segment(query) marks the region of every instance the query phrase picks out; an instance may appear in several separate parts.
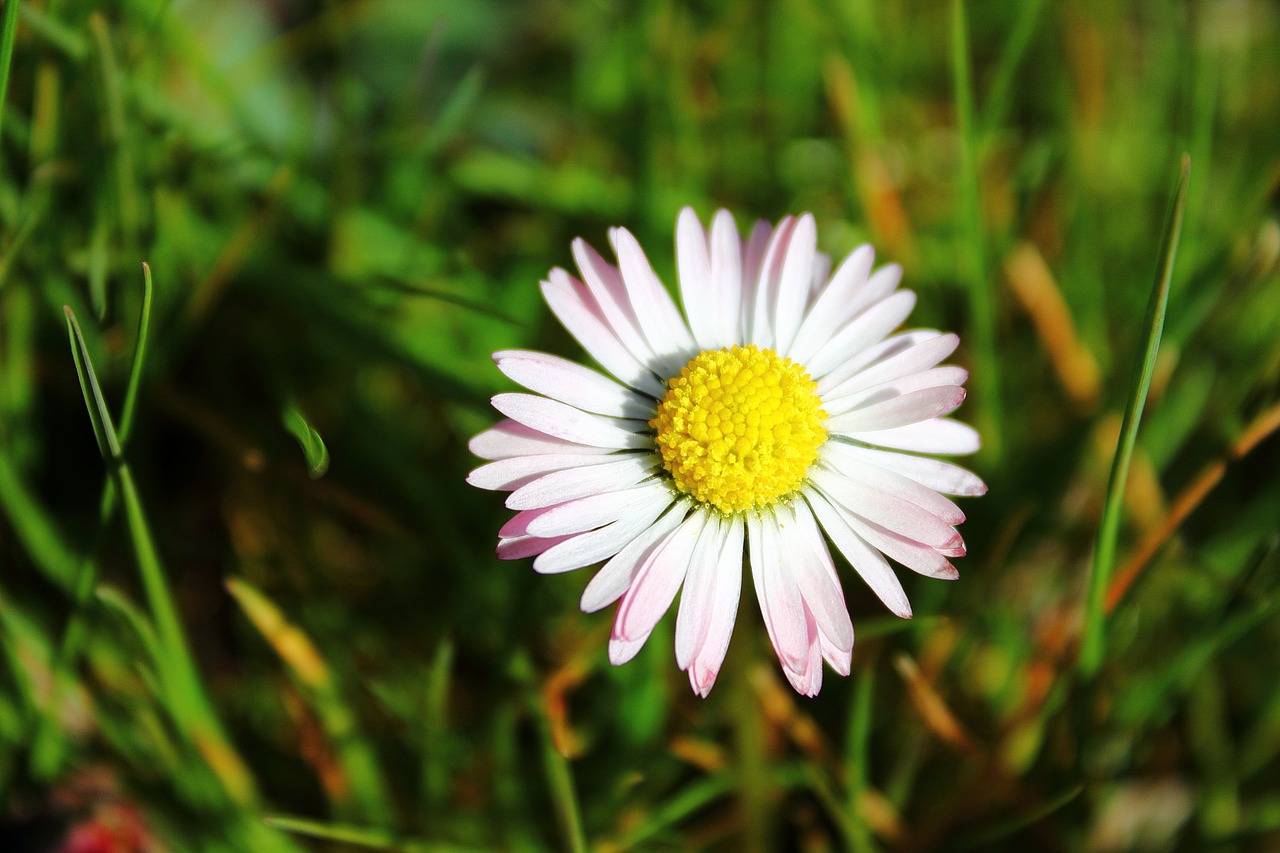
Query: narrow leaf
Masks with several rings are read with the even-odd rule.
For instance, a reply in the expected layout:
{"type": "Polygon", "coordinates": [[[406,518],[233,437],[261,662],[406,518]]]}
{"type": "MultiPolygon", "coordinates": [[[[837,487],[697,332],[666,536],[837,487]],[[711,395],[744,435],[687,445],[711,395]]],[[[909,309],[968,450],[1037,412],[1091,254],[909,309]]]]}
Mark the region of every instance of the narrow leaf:
{"type": "Polygon", "coordinates": [[[1141,355],[1135,367],[1107,489],[1089,585],[1078,665],[1081,675],[1088,679],[1098,672],[1105,655],[1105,595],[1114,566],[1118,534],[1126,484],[1138,429],[1155,365],[1166,314],[1170,286],[1183,219],[1190,165],[1190,156],[1183,155],[1177,184],[1167,217],[1160,257],[1144,323],[1141,355]]]}
{"type": "Polygon", "coordinates": [[[329,454],[321,436],[309,423],[298,408],[292,404],[286,407],[282,417],[283,425],[298,442],[303,451],[311,478],[316,480],[325,474],[329,466],[329,454]]]}

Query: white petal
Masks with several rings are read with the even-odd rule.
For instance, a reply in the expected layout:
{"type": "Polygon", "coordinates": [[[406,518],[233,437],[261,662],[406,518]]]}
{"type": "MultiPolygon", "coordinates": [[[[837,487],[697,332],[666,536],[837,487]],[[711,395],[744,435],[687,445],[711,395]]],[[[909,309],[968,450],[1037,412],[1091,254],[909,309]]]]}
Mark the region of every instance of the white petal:
{"type": "Polygon", "coordinates": [[[795,227],[795,219],[789,216],[781,220],[770,237],[759,266],[750,318],[747,342],[762,348],[772,348],[774,344],[774,314],[777,303],[780,278],[788,244],[795,227]]]}
{"type": "Polygon", "coordinates": [[[890,611],[903,618],[912,618],[911,606],[898,578],[880,552],[866,543],[852,528],[848,512],[837,505],[830,502],[816,489],[808,488],[805,492],[805,497],[827,535],[847,560],[890,611]]]}
{"type": "Polygon", "coordinates": [[[937,418],[950,413],[962,403],[966,395],[965,389],[958,386],[944,386],[915,391],[875,403],[828,419],[824,425],[828,433],[857,433],[887,430],[937,418]]]}
{"type": "Polygon", "coordinates": [[[962,523],[966,516],[955,503],[933,490],[904,475],[871,462],[856,452],[857,448],[837,442],[827,442],[820,451],[824,464],[846,477],[860,482],[877,490],[897,497],[915,504],[948,524],[954,525],[962,523]]]}
{"type": "Polygon", "coordinates": [[[531,351],[507,350],[494,353],[493,358],[499,369],[512,380],[532,391],[586,411],[613,417],[644,419],[651,418],[655,404],[653,399],[635,392],[589,368],[568,360],[551,355],[531,351]]]}
{"type": "Polygon", "coordinates": [[[842,648],[823,634],[819,628],[819,639],[822,657],[829,663],[836,672],[843,676],[848,676],[851,670],[852,650],[852,644],[847,648],[842,648]]]}
{"type": "Polygon", "coordinates": [[[715,303],[716,292],[706,234],[692,207],[685,207],[680,211],[676,229],[676,253],[681,297],[693,336],[701,350],[719,348],[716,317],[720,307],[715,303]]]}
{"type": "Polygon", "coordinates": [[[816,250],[816,225],[813,215],[806,213],[798,219],[788,241],[779,274],[777,300],[773,310],[775,350],[784,354],[789,348],[801,324],[809,296],[816,250]]]}
{"type": "Polygon", "coordinates": [[[669,494],[669,489],[663,481],[652,480],[637,486],[619,491],[607,492],[556,504],[531,521],[526,528],[529,534],[542,537],[555,536],[586,531],[617,520],[629,512],[635,506],[655,499],[657,495],[669,494]]]}
{"type": "Polygon", "coordinates": [[[612,557],[645,531],[663,512],[670,504],[669,494],[656,492],[634,506],[632,511],[613,523],[582,534],[549,549],[534,560],[533,568],[540,573],[558,573],[584,567],[612,557]]]}
{"type": "Polygon", "coordinates": [[[573,538],[572,536],[542,538],[524,535],[500,539],[496,552],[499,559],[510,560],[522,559],[540,554],[563,541],[573,538]]]}
{"type": "Polygon", "coordinates": [[[675,656],[680,669],[687,669],[709,626],[709,616],[714,603],[714,590],[721,549],[725,544],[725,529],[728,524],[715,515],[709,515],[691,556],[687,577],[682,593],[676,622],[675,639],[675,656]]]}
{"type": "Polygon", "coordinates": [[[610,449],[579,444],[554,438],[510,419],[506,419],[473,437],[468,446],[473,454],[483,459],[498,460],[536,454],[575,455],[587,455],[592,456],[610,453],[610,449]]]}
{"type": "Polygon", "coordinates": [[[719,349],[740,343],[744,340],[743,306],[752,295],[746,289],[743,270],[743,247],[733,217],[727,210],[721,209],[715,215],[712,222],[710,238],[710,265],[714,298],[711,319],[714,325],[715,333],[711,348],[719,349]]]}
{"type": "Polygon", "coordinates": [[[784,561],[779,541],[778,521],[770,511],[748,516],[748,540],[753,579],[757,597],[769,636],[784,667],[796,673],[803,672],[808,662],[810,641],[803,601],[793,575],[784,561]]]}
{"type": "Polygon", "coordinates": [[[846,453],[858,456],[874,465],[895,471],[929,488],[944,494],[963,496],[981,496],[987,492],[986,484],[976,475],[961,467],[944,461],[901,453],[880,450],[854,445],[841,445],[846,453]]]}
{"type": "Polygon", "coordinates": [[[848,437],[874,445],[919,453],[951,455],[964,455],[976,452],[982,446],[978,432],[967,424],[947,418],[937,418],[930,420],[886,430],[847,433],[848,437]]]}
{"type": "Polygon", "coordinates": [[[813,697],[820,692],[822,681],[822,654],[820,640],[820,634],[811,613],[806,606],[803,614],[806,635],[808,639],[804,661],[800,667],[793,669],[784,664],[783,671],[793,688],[802,695],[813,697]]]}
{"type": "Polygon", "coordinates": [[[820,379],[848,362],[853,356],[883,339],[907,318],[915,305],[916,297],[914,291],[897,291],[871,306],[840,329],[805,362],[812,378],[820,379]]]}
{"type": "Polygon", "coordinates": [[[851,319],[855,312],[849,309],[855,292],[864,285],[874,259],[874,251],[870,245],[862,245],[846,257],[827,286],[820,291],[815,302],[810,308],[792,345],[786,355],[802,365],[824,344],[828,341],[833,333],[851,319]]]}
{"type": "Polygon", "coordinates": [[[940,333],[933,330],[913,330],[893,335],[851,356],[845,361],[822,377],[813,377],[817,380],[819,395],[837,387],[846,380],[858,373],[886,359],[897,355],[924,341],[937,337],[940,333]]]}
{"type": "Polygon", "coordinates": [[[550,473],[585,466],[596,466],[608,464],[614,457],[610,454],[539,454],[530,456],[518,456],[496,460],[476,468],[467,477],[468,483],[479,488],[493,490],[513,490],[550,473]]]}
{"type": "Polygon", "coordinates": [[[734,515],[725,527],[725,537],[716,567],[716,576],[711,595],[712,599],[711,608],[706,617],[706,628],[704,637],[688,667],[691,686],[701,696],[706,697],[714,684],[728,648],[737,613],[741,589],[744,535],[744,526],[741,516],[734,515]]]}
{"type": "Polygon", "coordinates": [[[820,382],[818,392],[824,400],[835,399],[848,394],[934,367],[951,354],[959,344],[959,337],[953,334],[939,334],[913,347],[877,362],[854,374],[837,384],[829,384],[830,375],[820,382]]]}
{"type": "Polygon", "coordinates": [[[830,418],[865,407],[875,402],[902,396],[916,391],[947,386],[961,386],[968,378],[968,371],[958,366],[943,366],[920,371],[867,388],[859,389],[846,393],[840,393],[838,389],[823,398],[823,408],[830,418]]]}
{"type": "Polygon", "coordinates": [[[503,393],[492,397],[492,405],[503,414],[527,426],[551,436],[569,441],[612,449],[647,448],[652,446],[652,439],[646,434],[648,427],[643,421],[609,418],[584,412],[564,403],[535,395],[522,393],[503,393]]]}
{"type": "Polygon", "coordinates": [[[637,358],[610,327],[600,312],[599,307],[581,285],[562,270],[551,271],[550,281],[543,281],[541,288],[545,301],[564,327],[600,365],[625,384],[656,398],[664,393],[662,385],[649,369],[646,362],[637,358]]]}
{"type": "Polygon", "coordinates": [[[696,544],[709,519],[707,510],[695,510],[660,547],[653,550],[640,565],[634,580],[620,602],[613,629],[613,637],[625,641],[648,635],[661,617],[669,608],[686,575],[696,544]]]}
{"type": "Polygon", "coordinates": [[[742,249],[742,287],[740,328],[733,337],[733,343],[751,343],[751,327],[755,320],[755,296],[760,287],[760,272],[764,265],[764,255],[773,241],[773,226],[759,218],[751,228],[751,233],[742,249]]]}
{"type": "Polygon", "coordinates": [[[517,510],[537,508],[612,491],[628,488],[645,479],[661,460],[656,454],[643,453],[603,457],[610,461],[599,465],[579,466],[549,473],[516,489],[507,499],[506,507],[517,510]]]}
{"type": "Polygon", "coordinates": [[[659,365],[664,365],[668,374],[675,374],[698,350],[684,320],[667,291],[653,270],[636,239],[625,228],[614,231],[614,241],[622,274],[632,306],[640,323],[641,330],[652,349],[659,365]]]}
{"type": "MultiPolygon", "coordinates": [[[[874,489],[856,480],[847,478],[816,465],[809,473],[809,479],[826,496],[862,518],[883,526],[892,531],[933,548],[954,548],[961,540],[953,527],[926,510],[910,502],[874,489]]],[[[531,528],[531,532],[540,535],[537,530],[531,528]]]]}
{"type": "Polygon", "coordinates": [[[610,639],[608,647],[608,655],[611,663],[615,666],[620,666],[632,660],[649,639],[649,633],[645,633],[638,638],[627,640],[614,637],[610,639]]]}
{"type": "Polygon", "coordinates": [[[661,518],[656,519],[604,564],[588,584],[581,597],[580,608],[587,613],[595,612],[614,602],[623,594],[633,581],[638,565],[677,528],[687,515],[690,506],[688,502],[680,502],[671,507],[661,518]]]}
{"type": "Polygon", "coordinates": [[[851,649],[854,641],[854,632],[844,597],[829,553],[807,504],[798,501],[785,510],[793,523],[781,527],[781,542],[784,553],[790,555],[800,592],[820,631],[838,648],[845,650],[851,649]]]}
{"type": "Polygon", "coordinates": [[[618,268],[609,263],[593,248],[580,238],[573,241],[572,248],[576,263],[588,290],[598,304],[601,314],[620,340],[641,363],[654,367],[654,352],[642,333],[640,321],[633,308],[621,273],[618,268]]]}
{"type": "Polygon", "coordinates": [[[945,556],[934,549],[896,534],[853,514],[848,514],[846,518],[856,533],[869,544],[907,568],[928,577],[950,580],[958,578],[958,572],[945,556]]]}

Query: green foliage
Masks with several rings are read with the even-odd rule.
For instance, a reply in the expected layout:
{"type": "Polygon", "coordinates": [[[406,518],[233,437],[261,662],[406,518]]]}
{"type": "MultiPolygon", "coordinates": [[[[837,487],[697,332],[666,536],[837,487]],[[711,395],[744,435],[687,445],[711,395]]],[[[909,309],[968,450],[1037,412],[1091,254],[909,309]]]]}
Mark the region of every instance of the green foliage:
{"type": "Polygon", "coordinates": [[[1280,485],[1280,168],[1275,140],[1280,19],[1269,2],[951,3],[812,0],[624,3],[620,0],[281,2],[6,0],[0,20],[0,850],[53,850],[74,826],[131,825],[174,850],[776,850],[1265,849],[1280,837],[1280,699],[1274,674],[1280,485]],[[965,505],[968,553],[958,584],[903,576],[917,619],[890,618],[849,570],[841,575],[858,633],[853,675],[802,701],[782,684],[749,594],[719,687],[700,701],[673,664],[670,618],[631,664],[607,665],[608,615],[577,612],[584,576],[542,577],[492,554],[502,501],[465,485],[468,437],[495,419],[486,399],[506,386],[488,354],[515,346],[578,354],[542,304],[537,285],[579,235],[602,247],[610,225],[632,228],[669,284],[675,214],[730,207],[740,223],[813,210],[823,250],[838,256],[869,240],[922,296],[912,323],[961,333],[959,360],[974,371],[971,416],[993,443],[975,462],[991,493],[965,505]],[[1176,267],[1162,216],[1182,151],[1191,154],[1176,267]],[[1155,266],[1164,318],[1143,324],[1155,266]]]}

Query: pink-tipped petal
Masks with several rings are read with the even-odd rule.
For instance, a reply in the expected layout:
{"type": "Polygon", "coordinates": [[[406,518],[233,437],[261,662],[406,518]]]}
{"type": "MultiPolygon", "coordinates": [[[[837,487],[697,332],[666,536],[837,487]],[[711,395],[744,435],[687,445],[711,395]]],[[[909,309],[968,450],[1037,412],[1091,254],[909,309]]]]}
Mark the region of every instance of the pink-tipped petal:
{"type": "Polygon", "coordinates": [[[810,481],[830,499],[841,504],[861,517],[880,525],[902,536],[933,548],[953,547],[958,537],[954,527],[926,510],[906,500],[877,490],[857,481],[840,475],[822,466],[815,466],[810,472],[810,481]]]}
{"type": "Polygon", "coordinates": [[[744,537],[744,525],[741,517],[736,516],[724,523],[724,537],[715,567],[715,578],[711,593],[711,604],[706,616],[705,631],[687,668],[694,691],[704,697],[709,693],[725,657],[735,622],[740,598],[744,537]]]}
{"type": "Polygon", "coordinates": [[[781,549],[778,521],[771,511],[748,516],[748,541],[753,580],[768,634],[783,665],[797,673],[803,671],[809,656],[810,636],[806,622],[805,609],[798,585],[781,549]]]}
{"type": "Polygon", "coordinates": [[[709,513],[705,510],[695,510],[663,545],[650,553],[639,567],[634,580],[621,600],[615,619],[613,637],[625,641],[633,640],[649,634],[668,609],[685,578],[696,543],[708,521],[709,513]]]}
{"type": "Polygon", "coordinates": [[[633,581],[640,565],[669,538],[688,514],[689,506],[688,502],[681,502],[671,507],[665,514],[653,521],[605,563],[588,584],[581,597],[580,608],[584,613],[593,613],[613,603],[624,594],[633,581]]]}
{"type": "Polygon", "coordinates": [[[890,611],[903,618],[912,618],[912,608],[899,580],[880,551],[870,546],[854,531],[848,518],[851,513],[830,502],[816,489],[808,489],[805,493],[806,499],[826,533],[852,566],[890,611]]]}

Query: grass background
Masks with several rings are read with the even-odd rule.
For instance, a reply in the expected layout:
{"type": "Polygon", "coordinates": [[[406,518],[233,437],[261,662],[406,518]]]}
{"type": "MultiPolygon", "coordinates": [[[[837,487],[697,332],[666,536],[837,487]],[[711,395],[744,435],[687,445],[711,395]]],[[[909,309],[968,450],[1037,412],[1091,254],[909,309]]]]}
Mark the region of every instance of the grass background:
{"type": "Polygon", "coordinates": [[[257,851],[386,847],[427,850],[1260,850],[1280,848],[1280,621],[1275,617],[1280,519],[1280,9],[1265,0],[1057,2],[810,0],[639,3],[620,0],[265,2],[6,0],[0,175],[0,849],[54,851],[97,832],[98,850],[257,851]],[[917,618],[894,620],[846,567],[844,585],[859,637],[852,674],[803,701],[782,682],[748,595],[719,687],[702,702],[674,666],[669,618],[635,662],[613,669],[604,656],[610,616],[576,612],[584,574],[545,578],[492,557],[502,500],[465,486],[468,437],[495,419],[486,398],[505,387],[487,353],[515,346],[579,353],[540,302],[536,284],[579,234],[600,247],[611,224],[635,230],[663,278],[673,283],[672,224],[681,205],[735,210],[740,225],[811,209],[825,250],[838,256],[869,240],[921,296],[913,324],[960,331],[973,394],[961,414],[981,427],[988,446],[973,462],[991,493],[971,503],[959,583],[903,576],[917,618]],[[1160,349],[1125,488],[1110,503],[1122,518],[1110,591],[1093,561],[1121,422],[1149,336],[1144,324],[1182,151],[1193,161],[1160,349]],[[1095,663],[1079,664],[1084,626],[1101,641],[1095,663]],[[67,304],[84,332],[68,347],[67,304]],[[1085,609],[1091,575],[1104,607],[1085,609]]]}

